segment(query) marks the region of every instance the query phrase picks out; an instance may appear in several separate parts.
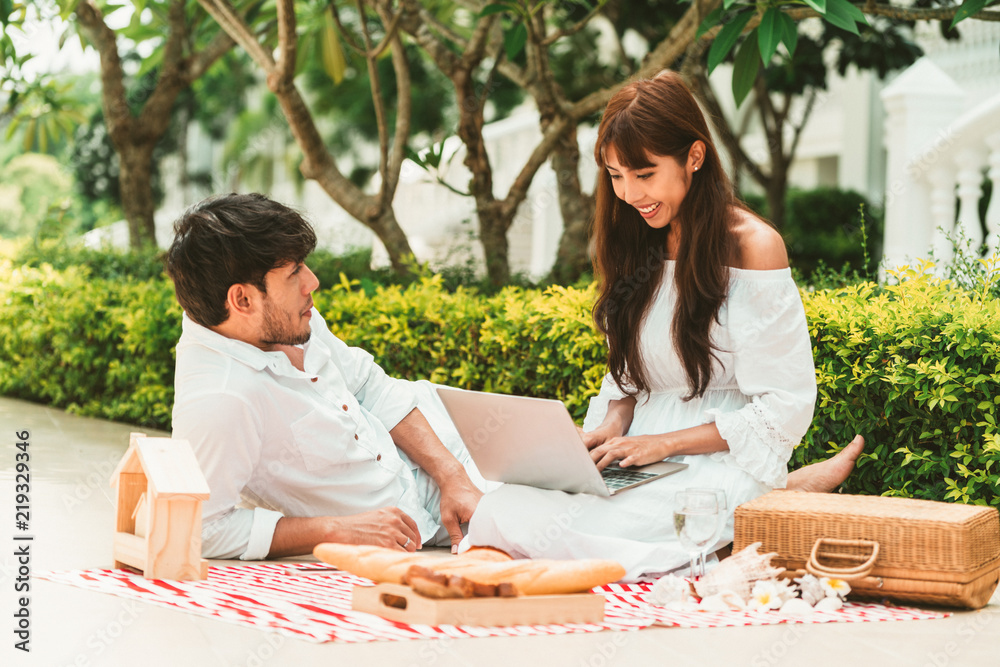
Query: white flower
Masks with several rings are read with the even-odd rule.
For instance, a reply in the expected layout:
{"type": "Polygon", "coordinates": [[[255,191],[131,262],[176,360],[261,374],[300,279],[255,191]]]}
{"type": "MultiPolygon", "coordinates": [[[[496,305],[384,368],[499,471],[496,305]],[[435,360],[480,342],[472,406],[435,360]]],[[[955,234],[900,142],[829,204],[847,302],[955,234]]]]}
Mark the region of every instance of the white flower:
{"type": "Polygon", "coordinates": [[[662,606],[666,606],[675,603],[679,603],[683,604],[687,602],[691,594],[690,585],[685,579],[669,574],[658,579],[653,585],[648,599],[651,604],[662,606]]]}
{"type": "Polygon", "coordinates": [[[755,611],[766,611],[780,608],[783,603],[777,582],[773,580],[762,580],[755,583],[748,606],[748,609],[755,611]]]}
{"type": "Polygon", "coordinates": [[[850,585],[844,579],[831,578],[823,577],[820,582],[827,597],[838,597],[841,599],[845,598],[851,591],[850,585]]]}
{"type": "Polygon", "coordinates": [[[801,577],[794,580],[798,586],[802,599],[811,605],[815,605],[819,601],[826,597],[826,593],[819,578],[811,574],[806,574],[801,577]]]}
{"type": "Polygon", "coordinates": [[[782,603],[786,602],[797,597],[798,591],[796,587],[787,579],[779,579],[774,581],[776,588],[777,594],[782,603]]]}

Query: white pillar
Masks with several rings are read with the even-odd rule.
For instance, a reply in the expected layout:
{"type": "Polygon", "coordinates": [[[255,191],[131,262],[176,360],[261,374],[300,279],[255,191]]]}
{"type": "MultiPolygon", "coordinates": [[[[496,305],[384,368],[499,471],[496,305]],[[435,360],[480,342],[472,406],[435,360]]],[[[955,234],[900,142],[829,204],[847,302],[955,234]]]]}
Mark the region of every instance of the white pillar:
{"type": "Polygon", "coordinates": [[[958,188],[957,193],[960,204],[957,227],[961,229],[964,237],[963,244],[968,243],[971,253],[977,257],[983,242],[983,235],[980,224],[978,206],[982,193],[982,169],[985,163],[986,155],[982,149],[969,147],[959,151],[954,158],[958,170],[957,175],[958,188]]]}
{"type": "Polygon", "coordinates": [[[882,91],[881,96],[887,112],[885,131],[887,154],[886,210],[884,245],[884,259],[889,269],[927,256],[931,246],[933,233],[930,198],[925,175],[940,162],[940,151],[933,153],[938,157],[916,163],[912,161],[937,141],[943,150],[956,140],[945,128],[962,111],[964,92],[948,75],[926,58],[921,58],[882,91]]]}
{"type": "Polygon", "coordinates": [[[986,143],[989,148],[989,156],[988,161],[989,167],[988,176],[992,184],[992,193],[990,205],[986,214],[987,242],[987,254],[992,255],[1000,251],[1000,131],[991,135],[986,139],[986,143]]]}
{"type": "Polygon", "coordinates": [[[933,230],[932,235],[932,247],[935,260],[940,267],[949,262],[953,259],[953,247],[949,236],[954,236],[955,196],[955,179],[954,170],[947,166],[942,166],[934,169],[930,174],[931,190],[930,199],[933,230]]]}

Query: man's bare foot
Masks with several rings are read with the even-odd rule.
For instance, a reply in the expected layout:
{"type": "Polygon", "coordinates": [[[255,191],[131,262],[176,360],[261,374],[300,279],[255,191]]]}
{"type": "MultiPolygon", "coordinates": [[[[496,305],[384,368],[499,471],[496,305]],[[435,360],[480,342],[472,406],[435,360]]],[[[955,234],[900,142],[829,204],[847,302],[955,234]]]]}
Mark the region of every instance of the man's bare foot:
{"type": "Polygon", "coordinates": [[[816,492],[831,492],[844,482],[854,467],[856,461],[864,446],[864,439],[861,435],[857,435],[846,447],[829,459],[809,465],[789,473],[786,488],[790,490],[816,492]]]}

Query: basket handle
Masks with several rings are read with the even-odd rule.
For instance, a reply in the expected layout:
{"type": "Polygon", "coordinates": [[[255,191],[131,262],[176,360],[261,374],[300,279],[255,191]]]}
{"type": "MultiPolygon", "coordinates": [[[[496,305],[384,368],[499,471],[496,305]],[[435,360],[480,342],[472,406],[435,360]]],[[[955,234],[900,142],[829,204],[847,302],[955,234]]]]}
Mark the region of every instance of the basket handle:
{"type": "Polygon", "coordinates": [[[845,540],[829,538],[821,538],[816,541],[806,564],[806,570],[814,576],[836,578],[848,581],[860,579],[868,576],[873,568],[879,553],[879,542],[864,540],[845,540]],[[829,557],[833,556],[856,560],[860,560],[865,557],[838,553],[834,550],[829,552],[820,552],[821,546],[838,547],[867,547],[871,549],[871,556],[855,567],[834,567],[823,565],[819,562],[820,557],[829,557]]]}

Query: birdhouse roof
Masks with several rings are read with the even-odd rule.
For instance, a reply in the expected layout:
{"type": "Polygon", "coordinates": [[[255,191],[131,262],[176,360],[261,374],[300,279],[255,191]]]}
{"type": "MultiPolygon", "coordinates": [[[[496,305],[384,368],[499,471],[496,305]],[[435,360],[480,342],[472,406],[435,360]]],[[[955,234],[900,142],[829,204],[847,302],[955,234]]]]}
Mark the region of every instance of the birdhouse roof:
{"type": "Polygon", "coordinates": [[[209,499],[209,487],[191,447],[188,441],[168,438],[133,437],[128,449],[112,475],[111,484],[115,486],[121,473],[142,473],[146,475],[150,490],[158,497],[171,496],[183,496],[204,499],[209,499]]]}

